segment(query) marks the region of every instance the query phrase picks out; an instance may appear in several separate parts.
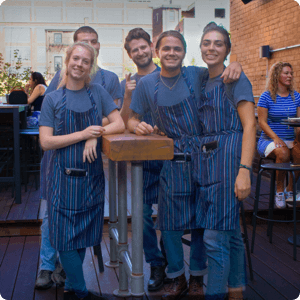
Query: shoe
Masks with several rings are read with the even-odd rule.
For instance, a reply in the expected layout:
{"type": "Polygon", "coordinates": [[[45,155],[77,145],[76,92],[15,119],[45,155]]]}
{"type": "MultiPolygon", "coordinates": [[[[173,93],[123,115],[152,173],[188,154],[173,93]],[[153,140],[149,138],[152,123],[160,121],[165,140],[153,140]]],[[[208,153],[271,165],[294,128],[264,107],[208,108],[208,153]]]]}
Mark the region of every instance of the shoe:
{"type": "Polygon", "coordinates": [[[164,284],[164,278],[166,277],[165,270],[165,265],[161,266],[151,266],[151,273],[150,278],[148,282],[148,291],[156,291],[162,288],[164,284]]]}
{"type": "Polygon", "coordinates": [[[194,276],[190,275],[189,283],[188,298],[190,300],[204,300],[203,281],[203,276],[194,276]]]}
{"type": "MultiPolygon", "coordinates": [[[[286,203],[288,207],[293,207],[293,192],[289,191],[291,192],[285,192],[286,196],[286,203]]],[[[296,198],[296,206],[300,205],[300,193],[298,192],[297,191],[296,198]]]]}
{"type": "Polygon", "coordinates": [[[184,274],[183,274],[178,277],[174,278],[170,284],[166,287],[166,294],[162,295],[162,299],[165,300],[178,300],[187,293],[188,288],[187,287],[187,282],[184,274]]]}
{"type": "Polygon", "coordinates": [[[49,289],[53,284],[53,282],[51,278],[51,275],[53,272],[49,270],[41,270],[39,273],[35,283],[35,289],[49,289]]]}
{"type": "Polygon", "coordinates": [[[52,281],[55,283],[56,283],[57,287],[63,287],[65,284],[66,274],[61,264],[59,263],[58,263],[56,268],[53,272],[51,276],[52,281]]]}
{"type": "Polygon", "coordinates": [[[243,292],[241,291],[234,291],[234,292],[229,290],[228,293],[228,298],[226,299],[231,300],[241,300],[245,299],[243,297],[243,292]]]}
{"type": "Polygon", "coordinates": [[[63,300],[77,300],[79,299],[76,295],[74,291],[64,291],[64,295],[63,300]]]}
{"type": "Polygon", "coordinates": [[[285,196],[284,192],[278,192],[280,193],[276,193],[275,198],[275,206],[280,209],[284,209],[286,207],[285,196]]]}

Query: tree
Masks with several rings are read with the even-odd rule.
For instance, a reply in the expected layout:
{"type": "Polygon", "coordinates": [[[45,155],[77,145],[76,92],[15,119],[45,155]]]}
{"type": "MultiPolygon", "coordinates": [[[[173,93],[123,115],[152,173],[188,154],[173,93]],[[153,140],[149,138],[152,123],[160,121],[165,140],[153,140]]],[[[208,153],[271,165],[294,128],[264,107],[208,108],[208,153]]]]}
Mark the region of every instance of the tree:
{"type": "Polygon", "coordinates": [[[26,82],[28,81],[31,75],[31,69],[32,68],[28,67],[23,70],[22,69],[22,61],[19,59],[17,59],[19,50],[15,50],[14,53],[15,62],[13,64],[9,63],[5,63],[4,60],[2,53],[0,53],[0,96],[5,96],[5,94],[9,94],[10,90],[14,87],[18,86],[23,87],[25,87],[26,82]]]}

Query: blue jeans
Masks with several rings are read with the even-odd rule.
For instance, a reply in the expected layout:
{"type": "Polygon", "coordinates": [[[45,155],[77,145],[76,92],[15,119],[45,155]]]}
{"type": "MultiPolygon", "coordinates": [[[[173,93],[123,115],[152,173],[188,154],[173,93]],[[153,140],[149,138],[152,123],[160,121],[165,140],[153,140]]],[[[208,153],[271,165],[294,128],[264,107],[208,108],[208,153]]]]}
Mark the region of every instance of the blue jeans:
{"type": "Polygon", "coordinates": [[[159,250],[158,245],[156,231],[154,228],[154,225],[152,217],[153,210],[151,204],[143,204],[143,247],[145,255],[146,262],[149,263],[152,267],[155,266],[160,266],[164,264],[165,264],[165,259],[161,251],[159,250]]]}
{"type": "Polygon", "coordinates": [[[72,290],[75,292],[78,298],[85,298],[88,294],[88,290],[87,290],[84,278],[83,269],[82,267],[86,251],[86,247],[81,249],[79,249],[68,251],[59,251],[60,259],[63,267],[66,273],[65,290],[71,291],[72,290]]]}
{"type": "MultiPolygon", "coordinates": [[[[185,231],[162,231],[162,235],[167,257],[168,265],[166,274],[168,278],[175,278],[181,275],[185,272],[184,265],[184,258],[183,247],[181,238],[185,231]]],[[[192,229],[191,232],[190,262],[190,268],[189,273],[194,276],[202,276],[207,274],[207,259],[205,251],[205,247],[203,241],[203,229],[192,229]]]]}
{"type": "Polygon", "coordinates": [[[55,269],[56,262],[57,258],[57,252],[52,246],[50,242],[49,235],[48,211],[48,209],[46,205],[45,213],[43,221],[41,228],[41,241],[40,258],[41,262],[40,264],[40,268],[41,270],[45,270],[54,271],[55,269]]]}
{"type": "Polygon", "coordinates": [[[227,283],[229,288],[235,288],[244,287],[247,283],[245,264],[245,251],[240,229],[224,231],[205,229],[204,234],[204,243],[206,247],[206,251],[208,258],[208,279],[205,299],[212,300],[223,299],[226,294],[226,289],[227,283]]]}

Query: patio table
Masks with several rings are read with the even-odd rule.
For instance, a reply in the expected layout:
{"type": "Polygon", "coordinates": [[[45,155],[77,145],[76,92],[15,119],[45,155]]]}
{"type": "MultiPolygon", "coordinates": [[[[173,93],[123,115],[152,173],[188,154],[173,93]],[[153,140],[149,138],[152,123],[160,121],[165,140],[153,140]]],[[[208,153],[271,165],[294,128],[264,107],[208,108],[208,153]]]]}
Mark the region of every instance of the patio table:
{"type": "Polygon", "coordinates": [[[173,158],[174,148],[172,139],[153,134],[145,136],[138,136],[127,132],[123,134],[102,136],[102,151],[109,159],[109,223],[110,245],[110,261],[104,264],[109,267],[119,267],[119,288],[113,292],[115,296],[124,297],[131,296],[138,297],[142,297],[144,293],[143,256],[143,160],[169,160],[173,158]],[[132,256],[128,251],[127,228],[127,161],[131,162],[131,179],[132,186],[131,190],[132,212],[132,256]],[[118,178],[118,222],[116,211],[116,181],[118,178]],[[128,276],[131,280],[131,292],[128,288],[128,276]],[[116,177],[116,162],[118,162],[118,173],[116,177]]]}
{"type": "Polygon", "coordinates": [[[26,121],[27,113],[29,105],[20,105],[0,104],[0,114],[13,114],[13,134],[14,144],[13,142],[14,147],[13,152],[14,150],[14,172],[12,177],[0,177],[0,182],[11,182],[15,183],[15,204],[21,204],[21,181],[20,158],[20,125],[19,123],[21,118],[21,128],[26,128],[26,121]]]}

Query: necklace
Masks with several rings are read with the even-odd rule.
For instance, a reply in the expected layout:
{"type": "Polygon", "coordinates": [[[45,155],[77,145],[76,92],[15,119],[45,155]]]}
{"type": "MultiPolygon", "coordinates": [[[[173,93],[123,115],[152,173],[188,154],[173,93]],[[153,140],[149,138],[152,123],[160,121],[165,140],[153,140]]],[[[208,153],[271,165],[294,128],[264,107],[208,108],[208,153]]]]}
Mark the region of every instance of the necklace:
{"type": "Polygon", "coordinates": [[[170,87],[163,81],[161,74],[160,73],[160,78],[163,84],[168,88],[170,89],[168,90],[171,90],[175,87],[181,76],[181,73],[180,73],[177,79],[174,84],[170,87]]]}

